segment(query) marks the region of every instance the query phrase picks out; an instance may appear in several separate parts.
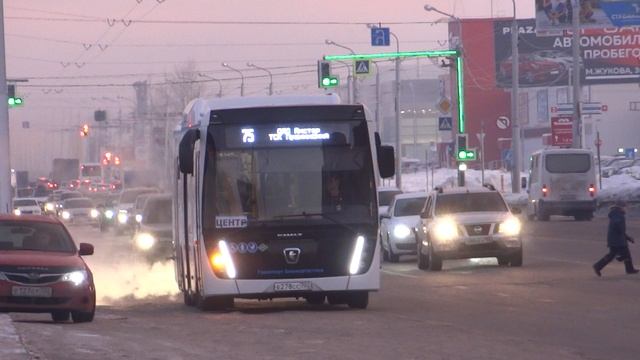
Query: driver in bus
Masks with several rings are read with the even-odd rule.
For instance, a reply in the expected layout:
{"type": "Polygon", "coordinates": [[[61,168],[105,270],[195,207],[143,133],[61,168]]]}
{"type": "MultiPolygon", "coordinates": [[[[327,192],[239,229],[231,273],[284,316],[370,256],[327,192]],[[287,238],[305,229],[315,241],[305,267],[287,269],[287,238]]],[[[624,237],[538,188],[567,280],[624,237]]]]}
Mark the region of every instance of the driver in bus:
{"type": "Polygon", "coordinates": [[[328,178],[326,182],[326,194],[328,199],[327,204],[329,211],[341,211],[343,207],[343,200],[341,188],[341,181],[339,175],[332,174],[328,178]]]}

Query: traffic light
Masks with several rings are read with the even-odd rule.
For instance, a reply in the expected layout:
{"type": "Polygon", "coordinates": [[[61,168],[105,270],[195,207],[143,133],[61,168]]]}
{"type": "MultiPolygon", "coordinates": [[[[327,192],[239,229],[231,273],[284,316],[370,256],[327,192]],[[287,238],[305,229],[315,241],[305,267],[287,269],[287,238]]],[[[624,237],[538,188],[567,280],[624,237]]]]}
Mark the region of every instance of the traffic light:
{"type": "Polygon", "coordinates": [[[102,163],[104,165],[108,165],[112,162],[113,154],[110,152],[105,152],[103,156],[102,163]]]}
{"type": "Polygon", "coordinates": [[[318,87],[321,88],[336,87],[339,83],[338,76],[332,76],[330,62],[326,61],[318,60],[318,87]]]}
{"type": "Polygon", "coordinates": [[[11,106],[17,106],[22,105],[23,101],[21,97],[16,97],[16,86],[13,84],[8,84],[7,86],[8,100],[8,105],[11,106]]]}
{"type": "Polygon", "coordinates": [[[89,126],[88,124],[84,124],[81,128],[80,131],[80,135],[83,137],[85,137],[89,135],[89,126]]]}
{"type": "Polygon", "coordinates": [[[456,157],[458,161],[472,161],[476,160],[476,153],[475,149],[469,149],[467,139],[468,141],[468,134],[456,134],[456,157]]]}

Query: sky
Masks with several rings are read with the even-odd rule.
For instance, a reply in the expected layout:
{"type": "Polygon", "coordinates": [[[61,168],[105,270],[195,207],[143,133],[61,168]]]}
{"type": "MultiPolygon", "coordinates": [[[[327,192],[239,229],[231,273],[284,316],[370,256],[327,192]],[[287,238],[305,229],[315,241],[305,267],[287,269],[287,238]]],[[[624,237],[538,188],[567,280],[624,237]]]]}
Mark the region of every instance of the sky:
{"type": "MultiPolygon", "coordinates": [[[[72,95],[78,100],[77,104],[88,107],[107,106],[116,99],[131,96],[131,83],[138,80],[162,81],[163,75],[192,60],[199,72],[221,79],[237,78],[238,74],[221,66],[223,61],[243,71],[245,76],[264,76],[246,81],[246,94],[264,93],[268,85],[267,73],[247,68],[247,61],[271,69],[275,73],[298,73],[274,76],[274,90],[286,93],[316,91],[316,62],[323,54],[345,54],[346,50],[324,44],[326,38],[363,53],[379,51],[369,45],[369,30],[364,24],[373,22],[388,26],[399,37],[401,50],[417,50],[447,48],[445,18],[441,15],[424,11],[425,0],[380,1],[376,0],[248,0],[244,1],[230,0],[113,0],[105,1],[83,0],[4,0],[7,73],[9,78],[30,79],[19,88],[31,104],[51,108],[70,107],[67,101],[72,95]],[[67,85],[98,84],[102,86],[74,88],[67,85]],[[250,24],[261,22],[296,22],[296,24],[250,24]],[[231,24],[211,23],[224,21],[243,23],[231,24]],[[342,24],[316,24],[336,22],[342,24]]],[[[510,0],[429,0],[431,5],[462,18],[496,16],[511,16],[510,0]]],[[[532,17],[534,0],[518,0],[518,17],[532,17]]],[[[223,81],[223,94],[238,94],[239,80],[223,81]]],[[[423,64],[422,76],[440,73],[440,69],[423,64]]],[[[206,83],[212,94],[217,92],[218,82],[206,83]]],[[[394,51],[393,47],[383,51],[394,51]]]]}

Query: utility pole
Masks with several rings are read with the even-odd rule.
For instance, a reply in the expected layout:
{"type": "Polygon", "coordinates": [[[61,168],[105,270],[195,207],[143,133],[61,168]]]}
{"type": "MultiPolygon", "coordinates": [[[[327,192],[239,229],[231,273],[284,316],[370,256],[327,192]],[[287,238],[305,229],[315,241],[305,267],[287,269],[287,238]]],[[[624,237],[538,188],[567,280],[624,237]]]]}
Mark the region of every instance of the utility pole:
{"type": "Polygon", "coordinates": [[[5,52],[4,16],[3,9],[3,0],[0,0],[0,92],[1,96],[0,103],[0,214],[6,213],[10,213],[11,209],[11,176],[9,132],[8,99],[6,75],[5,52]]]}
{"type": "Polygon", "coordinates": [[[572,47],[573,57],[572,62],[573,66],[572,70],[573,76],[573,110],[572,133],[573,137],[572,148],[582,148],[581,128],[580,99],[581,101],[580,70],[580,40],[581,36],[580,31],[580,0],[574,0],[572,15],[573,34],[572,35],[572,47]]]}
{"type": "Polygon", "coordinates": [[[515,0],[512,0],[513,8],[513,17],[511,29],[512,64],[512,81],[511,104],[512,143],[512,193],[520,193],[520,179],[522,155],[521,154],[521,137],[520,126],[518,116],[519,108],[518,104],[519,72],[519,60],[518,37],[519,31],[516,16],[516,9],[515,0]]]}

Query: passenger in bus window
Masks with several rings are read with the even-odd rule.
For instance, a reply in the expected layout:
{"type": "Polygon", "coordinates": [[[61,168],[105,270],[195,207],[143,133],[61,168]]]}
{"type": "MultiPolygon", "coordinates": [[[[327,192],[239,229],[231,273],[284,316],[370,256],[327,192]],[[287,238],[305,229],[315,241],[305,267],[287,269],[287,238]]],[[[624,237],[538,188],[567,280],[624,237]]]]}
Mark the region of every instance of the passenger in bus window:
{"type": "Polygon", "coordinates": [[[329,211],[341,211],[343,206],[343,195],[341,189],[341,181],[339,175],[331,174],[327,179],[326,183],[326,187],[327,203],[329,211]]]}

